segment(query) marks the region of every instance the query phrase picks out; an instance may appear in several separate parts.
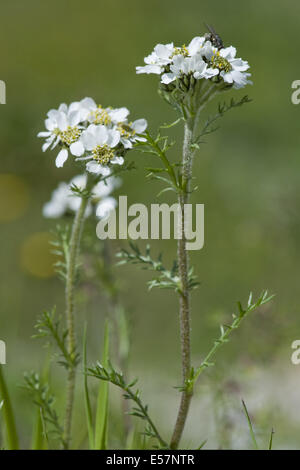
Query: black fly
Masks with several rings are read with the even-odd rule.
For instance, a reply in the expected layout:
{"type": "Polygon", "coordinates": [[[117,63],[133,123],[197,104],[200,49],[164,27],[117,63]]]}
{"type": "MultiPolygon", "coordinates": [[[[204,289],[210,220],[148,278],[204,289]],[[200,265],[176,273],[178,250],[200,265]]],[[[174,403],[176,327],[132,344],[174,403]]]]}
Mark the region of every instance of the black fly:
{"type": "Polygon", "coordinates": [[[221,38],[216,32],[213,27],[206,24],[205,25],[209,32],[205,34],[205,39],[211,41],[211,42],[216,48],[220,50],[221,49],[224,47],[223,42],[221,38]]]}

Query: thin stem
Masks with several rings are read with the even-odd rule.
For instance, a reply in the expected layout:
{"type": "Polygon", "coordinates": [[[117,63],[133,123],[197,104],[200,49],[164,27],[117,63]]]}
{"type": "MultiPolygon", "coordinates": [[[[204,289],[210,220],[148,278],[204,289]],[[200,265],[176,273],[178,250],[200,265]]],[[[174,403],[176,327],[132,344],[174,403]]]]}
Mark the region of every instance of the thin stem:
{"type": "Polygon", "coordinates": [[[147,137],[149,142],[154,149],[155,149],[157,153],[160,157],[165,165],[167,171],[170,176],[173,183],[176,188],[177,186],[177,182],[176,175],[174,171],[174,169],[168,160],[165,154],[160,147],[156,141],[151,137],[149,133],[147,133],[147,137]]]}
{"type": "MultiPolygon", "coordinates": [[[[74,358],[76,353],[75,331],[74,324],[74,287],[76,274],[77,260],[79,252],[80,242],[84,219],[85,210],[88,202],[88,197],[82,197],[80,206],[76,214],[73,224],[70,242],[70,249],[67,261],[66,295],[66,318],[68,335],[67,339],[68,353],[70,358],[74,358]]],[[[64,437],[65,447],[68,448],[70,444],[71,436],[71,429],[73,408],[76,373],[76,365],[74,362],[69,364],[67,382],[67,392],[65,416],[64,429],[64,437]]]]}
{"type": "MultiPolygon", "coordinates": [[[[179,202],[181,210],[181,239],[178,240],[177,252],[179,273],[181,284],[180,307],[179,311],[180,327],[182,367],[182,378],[183,386],[190,377],[191,367],[190,321],[190,299],[188,283],[188,275],[189,269],[188,256],[186,248],[186,241],[184,228],[185,222],[184,205],[189,201],[190,183],[192,172],[192,168],[193,152],[192,147],[195,122],[194,118],[190,118],[185,122],[184,133],[183,155],[182,162],[182,190],[179,194],[179,202]]],[[[175,426],[171,440],[170,447],[175,450],[178,447],[184,428],[188,413],[193,391],[184,388],[182,392],[179,409],[175,426]]]]}

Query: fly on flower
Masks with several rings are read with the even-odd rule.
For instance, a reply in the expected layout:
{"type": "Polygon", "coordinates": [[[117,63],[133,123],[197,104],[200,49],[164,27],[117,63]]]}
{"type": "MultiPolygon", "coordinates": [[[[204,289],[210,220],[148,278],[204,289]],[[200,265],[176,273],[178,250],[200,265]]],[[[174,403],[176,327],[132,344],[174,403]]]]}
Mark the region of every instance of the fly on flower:
{"type": "Polygon", "coordinates": [[[171,43],[165,45],[161,44],[156,45],[152,53],[143,59],[146,65],[136,67],[136,73],[156,74],[160,76],[160,87],[163,92],[168,93],[178,93],[177,101],[182,101],[187,93],[195,95],[203,83],[212,83],[215,89],[221,90],[231,88],[239,89],[252,82],[249,81],[250,74],[246,72],[249,68],[248,62],[236,57],[236,49],[232,46],[225,48],[221,38],[212,28],[208,26],[210,33],[193,38],[187,46],[183,45],[178,47],[171,43]]]}
{"type": "Polygon", "coordinates": [[[205,34],[205,38],[211,42],[213,46],[217,47],[217,49],[221,49],[224,47],[223,42],[221,38],[216,32],[213,27],[208,25],[205,22],[205,25],[209,32],[205,34]]]}
{"type": "Polygon", "coordinates": [[[41,132],[37,135],[46,139],[42,147],[43,152],[49,148],[54,149],[57,145],[60,149],[56,158],[56,167],[62,167],[70,154],[78,161],[86,163],[86,170],[93,173],[105,175],[110,174],[110,169],[113,164],[123,165],[126,152],[137,142],[145,140],[143,134],[147,127],[147,120],[139,119],[132,122],[128,120],[129,111],[126,107],[117,108],[99,106],[92,98],[85,98],[80,101],[74,102],[69,105],[61,104],[58,109],[49,110],[45,123],[46,131],[41,132]]]}

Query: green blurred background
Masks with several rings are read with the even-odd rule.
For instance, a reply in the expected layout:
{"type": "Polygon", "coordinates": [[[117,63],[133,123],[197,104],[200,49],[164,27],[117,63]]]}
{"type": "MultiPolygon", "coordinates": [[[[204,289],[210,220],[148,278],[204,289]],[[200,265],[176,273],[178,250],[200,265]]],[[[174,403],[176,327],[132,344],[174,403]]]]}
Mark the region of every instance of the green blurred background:
{"type": "MultiPolygon", "coordinates": [[[[175,119],[173,112],[157,95],[157,77],[135,75],[135,68],[158,42],[188,43],[191,38],[204,32],[203,21],[215,26],[226,45],[235,44],[239,55],[250,63],[254,86],[224,97],[249,95],[253,102],[226,115],[218,132],[208,138],[195,160],[195,174],[199,188],[192,200],[205,204],[205,248],[191,255],[202,286],[193,295],[192,338],[195,364],[201,359],[218,333],[219,324],[229,319],[237,300],[245,301],[251,290],[257,295],[265,288],[277,295],[272,304],[249,319],[218,356],[217,366],[209,371],[198,387],[184,443],[194,447],[208,437],[208,448],[229,446],[237,448],[247,445],[248,432],[241,408],[241,396],[246,400],[259,435],[265,444],[272,425],[276,431],[275,448],[300,448],[300,399],[297,392],[300,384],[300,370],[290,362],[292,340],[300,338],[299,299],[299,175],[299,108],[291,104],[291,82],[300,78],[298,59],[300,4],[296,0],[265,2],[174,0],[127,1],[65,0],[46,2],[16,0],[1,2],[1,77],[7,85],[7,104],[0,107],[1,171],[0,175],[1,273],[0,298],[0,338],[6,340],[8,361],[5,371],[14,396],[19,428],[23,436],[23,446],[27,445],[31,418],[28,399],[18,387],[22,380],[22,371],[40,367],[44,354],[39,343],[30,339],[37,314],[55,304],[59,310],[63,308],[63,286],[52,273],[47,234],[53,227],[53,221],[42,219],[42,207],[59,181],[70,179],[76,173],[70,159],[63,169],[56,169],[54,162],[55,152],[43,154],[36,133],[42,129],[46,112],[64,102],[70,102],[89,95],[102,105],[127,106],[131,111],[131,119],[146,117],[153,132],[161,124],[175,119]]],[[[131,374],[139,376],[145,396],[164,430],[170,432],[179,394],[172,386],[179,385],[180,371],[177,302],[172,293],[161,291],[148,292],[145,284],[150,276],[134,267],[120,267],[115,271],[123,291],[124,304],[130,315],[132,329],[131,348],[131,374]]],[[[150,157],[135,152],[130,154],[138,169],[125,175],[120,194],[128,194],[129,202],[156,203],[160,184],[145,181],[145,167],[154,162],[150,157]]],[[[105,304],[94,302],[92,309],[79,299],[78,324],[89,321],[89,360],[98,360],[101,343],[105,304]]],[[[164,251],[167,263],[174,259],[176,247],[173,242],[153,242],[153,253],[164,251]]],[[[172,160],[178,160],[183,130],[178,126],[170,132],[179,143],[172,151],[172,160]]],[[[64,380],[55,375],[58,386],[64,380]]],[[[117,240],[113,245],[115,251],[120,245],[117,240]]],[[[218,105],[214,101],[211,111],[218,105]]]]}

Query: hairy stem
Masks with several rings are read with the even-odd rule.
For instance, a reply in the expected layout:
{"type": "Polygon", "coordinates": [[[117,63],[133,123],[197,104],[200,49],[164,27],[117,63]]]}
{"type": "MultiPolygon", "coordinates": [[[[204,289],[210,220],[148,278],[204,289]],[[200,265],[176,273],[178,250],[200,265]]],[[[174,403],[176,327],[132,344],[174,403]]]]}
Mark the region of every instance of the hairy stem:
{"type": "MultiPolygon", "coordinates": [[[[74,323],[74,287],[76,274],[77,260],[79,252],[81,235],[84,219],[85,210],[88,202],[88,197],[82,197],[80,206],[76,214],[73,224],[70,242],[70,249],[67,261],[66,295],[66,318],[68,334],[67,340],[68,352],[71,359],[75,358],[76,350],[75,332],[74,323]]],[[[71,436],[71,429],[73,408],[76,373],[76,363],[70,363],[68,368],[67,385],[67,391],[65,415],[64,428],[64,437],[65,447],[68,448],[70,444],[71,436]]]]}
{"type": "MultiPolygon", "coordinates": [[[[190,184],[192,173],[193,152],[192,147],[195,122],[194,118],[190,118],[185,122],[184,133],[183,155],[182,162],[182,190],[179,195],[179,201],[181,212],[181,237],[178,241],[177,252],[180,281],[181,281],[181,290],[179,310],[181,348],[182,372],[182,377],[183,387],[190,376],[191,366],[190,324],[190,299],[188,283],[188,276],[189,266],[184,227],[185,227],[185,222],[184,205],[189,202],[190,184]]],[[[185,425],[193,392],[184,388],[182,392],[177,418],[170,445],[173,450],[178,447],[185,425]]]]}

